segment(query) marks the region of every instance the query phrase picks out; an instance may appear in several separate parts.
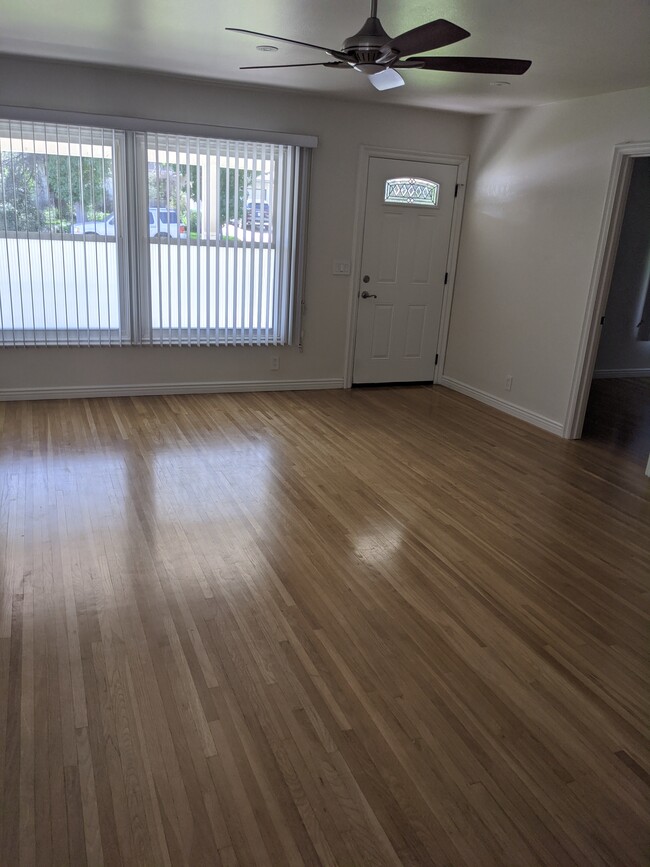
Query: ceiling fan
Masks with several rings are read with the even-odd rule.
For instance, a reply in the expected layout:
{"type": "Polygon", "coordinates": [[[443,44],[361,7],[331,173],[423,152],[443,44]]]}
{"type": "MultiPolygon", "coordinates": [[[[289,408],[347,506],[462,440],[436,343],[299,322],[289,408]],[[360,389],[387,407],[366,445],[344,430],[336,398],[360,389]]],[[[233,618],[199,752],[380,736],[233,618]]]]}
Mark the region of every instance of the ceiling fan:
{"type": "Polygon", "coordinates": [[[340,50],[291,39],[239,28],[225,28],[230,31],[257,36],[323,51],[335,59],[327,62],[246,66],[240,69],[261,69],[320,66],[332,69],[353,69],[367,76],[377,90],[386,90],[401,86],[405,83],[398,69],[417,69],[498,75],[520,75],[526,72],[532,63],[528,60],[476,57],[438,56],[407,56],[418,52],[431,51],[455,43],[470,36],[468,31],[444,19],[438,19],[419,26],[393,38],[387,34],[377,16],[377,0],[371,0],[371,14],[359,31],[345,40],[340,50]]]}

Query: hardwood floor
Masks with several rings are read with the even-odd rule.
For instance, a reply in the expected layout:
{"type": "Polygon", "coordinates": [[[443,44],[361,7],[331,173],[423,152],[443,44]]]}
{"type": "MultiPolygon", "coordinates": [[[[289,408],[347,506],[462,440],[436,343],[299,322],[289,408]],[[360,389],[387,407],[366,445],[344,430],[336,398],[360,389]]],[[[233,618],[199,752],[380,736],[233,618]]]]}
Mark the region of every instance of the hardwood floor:
{"type": "Polygon", "coordinates": [[[0,404],[0,544],[4,547],[0,627],[0,857],[1,865],[187,865],[193,867],[424,865],[640,865],[648,862],[648,603],[650,596],[650,496],[639,466],[597,443],[565,442],[446,390],[421,387],[322,392],[114,399],[0,404]]]}
{"type": "Polygon", "coordinates": [[[650,453],[650,378],[629,378],[594,379],[591,387],[583,431],[583,438],[591,442],[600,442],[610,448],[628,456],[645,467],[650,453]]]}

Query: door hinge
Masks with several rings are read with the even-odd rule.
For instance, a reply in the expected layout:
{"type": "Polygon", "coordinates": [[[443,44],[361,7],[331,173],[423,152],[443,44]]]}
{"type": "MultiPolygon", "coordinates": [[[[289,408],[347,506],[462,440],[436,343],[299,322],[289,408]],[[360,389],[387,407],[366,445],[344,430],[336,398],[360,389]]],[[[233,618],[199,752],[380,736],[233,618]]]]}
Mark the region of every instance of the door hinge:
{"type": "Polygon", "coordinates": [[[455,189],[454,198],[456,198],[457,197],[459,188],[459,184],[458,183],[455,185],[455,189]]]}
{"type": "Polygon", "coordinates": [[[439,354],[437,353],[436,352],[434,365],[435,367],[438,363],[439,354]]]}
{"type": "Polygon", "coordinates": [[[602,316],[600,320],[600,324],[601,326],[604,325],[605,320],[605,316],[602,316]]]}
{"type": "Polygon", "coordinates": [[[448,282],[448,272],[445,272],[444,284],[445,286],[448,282]]]}

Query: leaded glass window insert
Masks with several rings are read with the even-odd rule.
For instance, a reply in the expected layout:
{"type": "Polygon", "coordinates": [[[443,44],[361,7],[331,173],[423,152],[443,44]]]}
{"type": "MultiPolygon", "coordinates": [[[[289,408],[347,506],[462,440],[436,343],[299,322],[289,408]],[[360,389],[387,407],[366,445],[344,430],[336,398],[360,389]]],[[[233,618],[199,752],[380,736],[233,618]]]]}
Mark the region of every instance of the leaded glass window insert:
{"type": "Polygon", "coordinates": [[[433,181],[417,178],[395,178],[386,180],[384,202],[388,204],[401,204],[434,207],[438,206],[439,184],[433,181]]]}

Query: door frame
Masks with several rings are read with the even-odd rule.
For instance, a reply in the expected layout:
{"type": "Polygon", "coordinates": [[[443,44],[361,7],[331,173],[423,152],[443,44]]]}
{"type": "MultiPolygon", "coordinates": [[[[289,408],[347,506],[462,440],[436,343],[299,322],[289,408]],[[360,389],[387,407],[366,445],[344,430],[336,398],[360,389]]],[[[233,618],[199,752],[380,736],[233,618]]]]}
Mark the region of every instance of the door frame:
{"type": "Polygon", "coordinates": [[[344,388],[350,388],[352,383],[361,276],[361,262],[365,224],[365,213],[370,159],[375,158],[416,161],[458,166],[458,193],[454,200],[446,268],[448,279],[443,291],[443,299],[436,351],[438,355],[438,363],[434,370],[434,384],[440,381],[444,365],[457,263],[463,210],[469,162],[469,156],[377,147],[362,145],[359,153],[354,227],[353,234],[351,280],[348,316],[348,330],[345,353],[344,388]]]}
{"type": "Polygon", "coordinates": [[[634,160],[640,157],[650,157],[650,141],[615,145],[594,264],[566,416],[562,434],[567,439],[577,439],[581,437],[601,333],[601,318],[604,314],[610,291],[614,265],[616,258],[634,160]]]}

